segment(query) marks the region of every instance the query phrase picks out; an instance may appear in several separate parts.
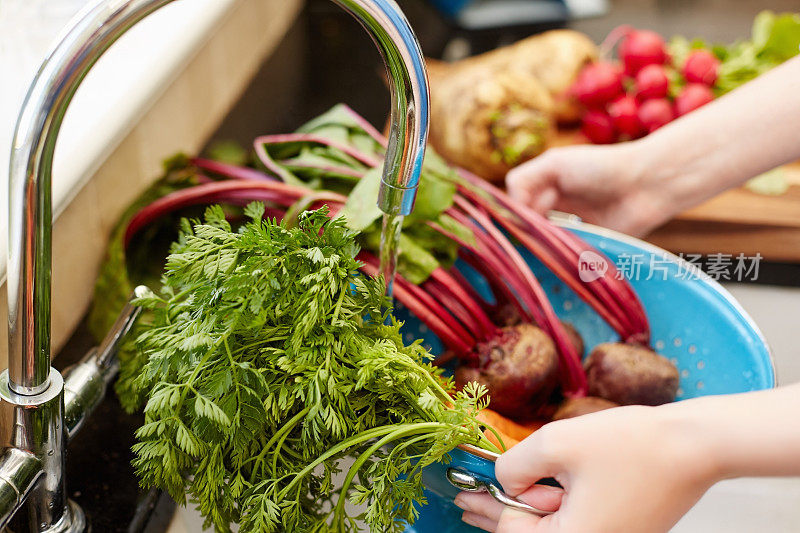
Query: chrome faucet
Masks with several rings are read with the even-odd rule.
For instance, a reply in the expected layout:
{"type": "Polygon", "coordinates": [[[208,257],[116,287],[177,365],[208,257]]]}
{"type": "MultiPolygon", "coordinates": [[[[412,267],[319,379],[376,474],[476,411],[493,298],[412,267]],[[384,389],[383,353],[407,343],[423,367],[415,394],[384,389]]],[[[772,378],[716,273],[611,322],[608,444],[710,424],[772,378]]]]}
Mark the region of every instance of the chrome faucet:
{"type": "MultiPolygon", "coordinates": [[[[105,395],[108,382],[117,374],[116,354],[120,341],[136,319],[138,309],[128,305],[103,343],[63,376],[51,366],[50,325],[52,226],[51,175],[56,140],[65,112],[78,86],[102,54],[133,25],[173,0],[104,0],[85,10],[43,63],[28,92],[17,123],[10,163],[8,287],[9,323],[9,368],[0,375],[0,529],[9,525],[14,533],[33,532],[62,533],[84,531],[87,523],[81,508],[66,499],[64,474],[66,442],[105,395]]],[[[333,0],[357,18],[372,37],[386,64],[391,90],[391,128],[378,204],[388,215],[408,215],[413,207],[427,138],[428,122],[428,90],[424,62],[419,45],[406,19],[394,0],[333,0]]]]}

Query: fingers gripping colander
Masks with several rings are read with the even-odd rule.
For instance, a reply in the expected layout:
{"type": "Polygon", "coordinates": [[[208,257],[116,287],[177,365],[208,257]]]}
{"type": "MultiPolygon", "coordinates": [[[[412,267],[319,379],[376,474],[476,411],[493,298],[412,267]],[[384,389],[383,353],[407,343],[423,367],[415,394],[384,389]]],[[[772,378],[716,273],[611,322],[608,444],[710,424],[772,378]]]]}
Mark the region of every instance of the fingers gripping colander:
{"type": "MultiPolygon", "coordinates": [[[[770,388],[776,384],[770,352],[763,336],[753,321],[728,292],[717,283],[681,259],[647,243],[615,232],[577,222],[563,221],[562,225],[602,251],[616,264],[635,264],[636,268],[628,271],[631,284],[643,303],[650,320],[652,347],[676,364],[682,376],[677,400],[706,395],[734,393],[770,388]]],[[[449,467],[495,483],[493,457],[489,454],[458,449],[451,454],[452,461],[449,465],[438,464],[427,467],[423,474],[428,504],[422,507],[418,521],[407,529],[407,533],[461,533],[479,531],[460,522],[461,511],[451,501],[459,491],[446,479],[449,467]]],[[[573,324],[583,338],[588,351],[599,343],[619,340],[613,330],[587,305],[530,254],[522,250],[560,317],[573,324]]],[[[434,354],[442,353],[442,344],[425,326],[399,305],[396,316],[405,323],[403,331],[407,342],[420,337],[434,354]]],[[[484,295],[490,295],[485,281],[467,266],[458,265],[468,280],[484,295]]]]}

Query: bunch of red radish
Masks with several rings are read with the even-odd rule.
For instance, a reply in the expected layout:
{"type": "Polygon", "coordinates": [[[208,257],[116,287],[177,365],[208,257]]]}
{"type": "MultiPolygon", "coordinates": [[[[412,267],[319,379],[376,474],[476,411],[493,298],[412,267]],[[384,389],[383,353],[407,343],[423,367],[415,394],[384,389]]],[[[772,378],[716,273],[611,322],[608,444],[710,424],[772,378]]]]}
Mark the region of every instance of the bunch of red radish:
{"type": "Polygon", "coordinates": [[[710,51],[702,49],[692,50],[681,64],[675,64],[662,37],[653,31],[634,29],[628,26],[621,26],[612,31],[601,46],[601,59],[584,67],[569,92],[586,107],[582,122],[582,132],[592,143],[603,144],[641,137],[698,108],[714,99],[713,87],[717,79],[720,61],[710,51]],[[617,42],[618,61],[605,59],[617,42]]]}

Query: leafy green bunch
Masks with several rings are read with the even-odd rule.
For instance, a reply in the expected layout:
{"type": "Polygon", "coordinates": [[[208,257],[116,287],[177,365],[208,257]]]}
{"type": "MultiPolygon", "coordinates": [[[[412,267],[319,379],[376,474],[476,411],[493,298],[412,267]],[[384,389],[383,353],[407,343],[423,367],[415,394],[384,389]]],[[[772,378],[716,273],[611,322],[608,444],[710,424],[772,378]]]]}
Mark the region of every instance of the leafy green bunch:
{"type": "Polygon", "coordinates": [[[714,88],[717,95],[726,93],[753,79],[798,54],[800,46],[800,14],[788,13],[777,14],[771,11],[766,10],[759,13],[754,19],[750,39],[739,41],[729,45],[719,44],[710,45],[702,39],[689,40],[679,36],[672,38],[669,44],[669,50],[675,65],[682,65],[689,52],[694,49],[710,49],[720,61],[719,76],[714,88]]]}
{"type": "MultiPolygon", "coordinates": [[[[381,180],[385,148],[366,128],[371,127],[345,104],[339,104],[299,128],[294,135],[263,136],[256,140],[256,149],[267,170],[288,184],[305,186],[317,190],[331,190],[348,196],[342,215],[346,218],[349,227],[359,231],[358,242],[366,249],[377,252],[380,244],[382,212],[376,202],[381,180]]],[[[398,270],[406,279],[416,284],[423,283],[438,266],[450,267],[457,258],[458,244],[429,226],[426,222],[432,222],[467,242],[474,241],[474,235],[445,212],[453,205],[458,183],[462,182],[457,172],[428,147],[422,168],[413,212],[405,218],[399,246],[398,270]]]]}
{"type": "Polygon", "coordinates": [[[188,497],[218,531],[227,531],[236,522],[244,532],[358,531],[361,520],[374,531],[399,531],[416,517],[415,503],[423,502],[421,468],[436,461],[446,461],[453,447],[467,442],[491,448],[474,416],[486,405],[485,391],[475,384],[455,393],[452,382],[427,362],[431,356],[416,342],[406,347],[388,310],[382,281],[358,274],[356,233],[339,218],[330,220],[325,209],[301,214],[297,228],[262,219],[264,207],[253,203],[244,210],[251,221],[234,232],[219,206],[208,207],[204,221],[185,222],[168,258],[161,291],[139,299],[137,303],[150,311],[150,321],[140,327],[137,357],[124,361],[122,389],[145,402],[145,424],[138,430],[134,466],[144,485],[164,488],[180,503],[188,497]],[[367,510],[355,516],[347,500],[367,510]]]}

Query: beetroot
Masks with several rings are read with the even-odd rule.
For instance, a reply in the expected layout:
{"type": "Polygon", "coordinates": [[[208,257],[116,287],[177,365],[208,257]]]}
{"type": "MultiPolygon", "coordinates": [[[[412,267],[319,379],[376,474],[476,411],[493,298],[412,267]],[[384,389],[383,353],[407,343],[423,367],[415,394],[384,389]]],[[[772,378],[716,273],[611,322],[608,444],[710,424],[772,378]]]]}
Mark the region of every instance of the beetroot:
{"type": "Polygon", "coordinates": [[[555,388],[557,382],[558,366],[558,358],[555,346],[551,338],[542,330],[530,324],[504,328],[490,340],[476,344],[475,349],[477,362],[475,366],[461,365],[456,370],[456,383],[459,388],[471,381],[475,381],[486,386],[490,397],[490,409],[508,416],[519,416],[520,412],[528,412],[532,406],[545,400],[555,388]]]}
{"type": "Polygon", "coordinates": [[[588,107],[594,107],[601,106],[615,98],[623,92],[622,73],[618,66],[608,62],[599,61],[587,65],[582,69],[571,89],[571,93],[583,104],[588,107]]]}
{"type": "Polygon", "coordinates": [[[600,397],[622,405],[659,405],[674,401],[679,385],[679,374],[677,368],[667,359],[645,347],[630,344],[604,343],[595,347],[585,362],[590,395],[600,397]]]}
{"type": "Polygon", "coordinates": [[[683,66],[682,71],[683,75],[689,83],[700,83],[710,87],[714,85],[717,79],[720,62],[718,58],[710,51],[701,49],[690,52],[683,66]]]}
{"type": "Polygon", "coordinates": [[[665,68],[661,65],[657,64],[653,64],[643,67],[636,75],[634,85],[634,92],[639,100],[643,100],[666,97],[668,93],[669,81],[665,68]]]}
{"type": "Polygon", "coordinates": [[[616,130],[631,137],[637,137],[642,133],[643,129],[637,114],[639,105],[634,97],[629,95],[625,95],[618,98],[609,104],[607,110],[610,117],[616,130]]]}
{"type": "Polygon", "coordinates": [[[607,113],[599,110],[590,110],[583,116],[581,131],[593,144],[607,144],[612,143],[618,140],[618,135],[612,119],[607,113]]]}
{"type": "Polygon", "coordinates": [[[585,345],[583,339],[580,334],[577,330],[572,324],[567,322],[561,321],[563,327],[571,344],[575,347],[575,350],[578,356],[582,358],[585,351],[585,345]]]}
{"type": "Polygon", "coordinates": [[[714,100],[714,95],[710,88],[706,85],[698,83],[693,83],[685,86],[679,95],[675,98],[675,109],[677,116],[682,116],[714,100]]]}
{"type": "Polygon", "coordinates": [[[661,65],[667,61],[668,56],[664,40],[658,33],[648,30],[636,30],[630,29],[620,43],[618,49],[618,54],[624,65],[626,73],[631,76],[635,76],[642,68],[648,65],[655,64],[661,65]]]}
{"type": "Polygon", "coordinates": [[[652,132],[673,120],[674,114],[671,103],[665,98],[653,99],[643,102],[638,111],[638,117],[642,125],[647,132],[652,132]]]}
{"type": "Polygon", "coordinates": [[[570,398],[566,400],[561,404],[552,417],[554,421],[572,418],[616,407],[619,405],[603,398],[592,396],[579,398],[570,398]]]}
{"type": "Polygon", "coordinates": [[[513,326],[520,325],[523,321],[522,317],[515,306],[511,302],[506,302],[496,307],[494,311],[494,321],[502,327],[513,326]]]}

